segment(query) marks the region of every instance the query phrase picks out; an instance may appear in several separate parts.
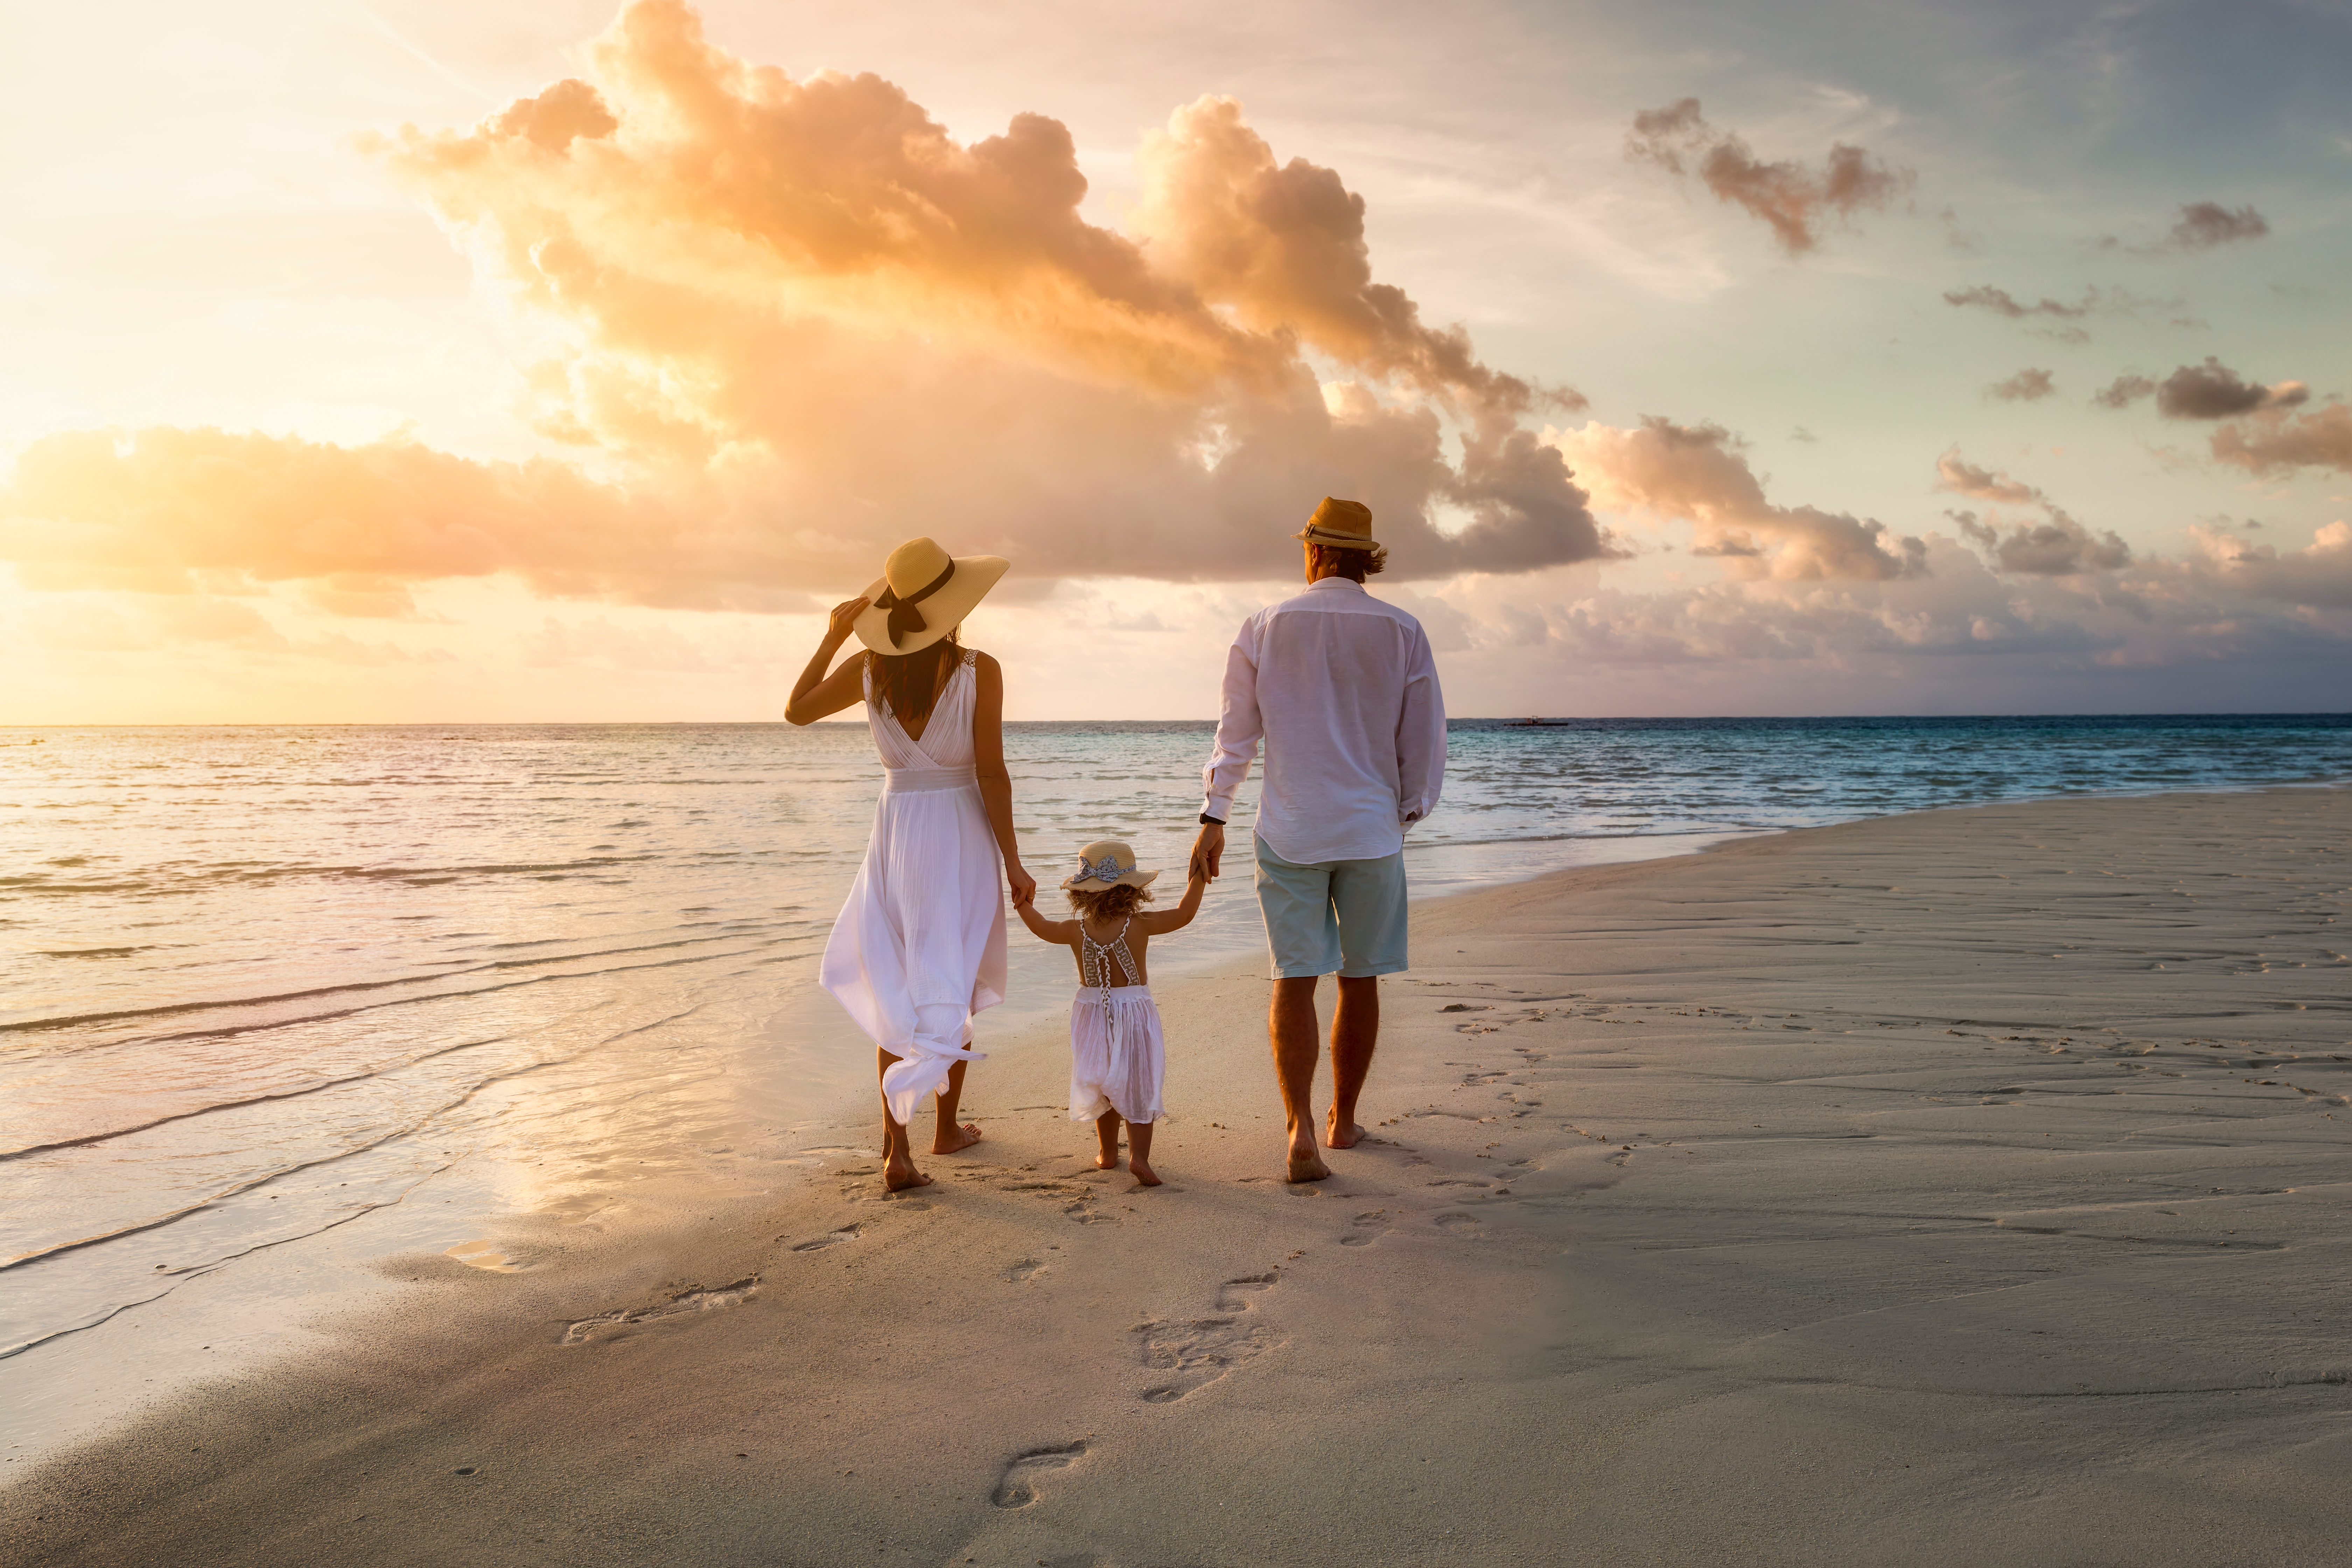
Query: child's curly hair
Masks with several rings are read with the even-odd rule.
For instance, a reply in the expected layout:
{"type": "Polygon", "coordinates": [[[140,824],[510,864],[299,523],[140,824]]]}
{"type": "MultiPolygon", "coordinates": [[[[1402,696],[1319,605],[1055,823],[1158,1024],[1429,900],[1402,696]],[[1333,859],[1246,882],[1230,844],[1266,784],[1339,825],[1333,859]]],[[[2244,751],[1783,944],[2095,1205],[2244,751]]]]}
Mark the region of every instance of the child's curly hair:
{"type": "Polygon", "coordinates": [[[1081,917],[1099,922],[1126,918],[1136,912],[1139,906],[1151,900],[1153,896],[1149,887],[1120,884],[1098,891],[1076,889],[1066,889],[1069,902],[1081,917]]]}

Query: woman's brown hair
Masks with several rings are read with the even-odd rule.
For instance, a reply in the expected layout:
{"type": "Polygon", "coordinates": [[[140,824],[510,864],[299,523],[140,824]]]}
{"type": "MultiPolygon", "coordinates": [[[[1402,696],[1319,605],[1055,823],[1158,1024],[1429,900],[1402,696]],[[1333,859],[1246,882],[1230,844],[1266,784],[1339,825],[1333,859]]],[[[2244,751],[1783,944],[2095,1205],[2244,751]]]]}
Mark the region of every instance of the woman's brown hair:
{"type": "Polygon", "coordinates": [[[875,699],[898,718],[901,725],[910,730],[927,721],[950,671],[949,668],[961,654],[959,627],[928,647],[905,655],[887,655],[870,650],[868,654],[875,699]]]}

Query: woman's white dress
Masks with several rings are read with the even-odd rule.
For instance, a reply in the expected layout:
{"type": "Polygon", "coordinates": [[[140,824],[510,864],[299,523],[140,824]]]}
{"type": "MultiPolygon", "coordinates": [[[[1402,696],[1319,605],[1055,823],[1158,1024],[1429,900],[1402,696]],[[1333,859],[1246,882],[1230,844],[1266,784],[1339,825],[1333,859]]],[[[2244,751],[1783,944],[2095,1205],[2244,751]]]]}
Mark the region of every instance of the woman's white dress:
{"type": "Polygon", "coordinates": [[[942,1089],[957,1059],[981,1059],[971,1048],[972,1016],[1003,1001],[1006,979],[1006,939],[1001,858],[976,783],[972,728],[976,685],[973,653],[967,650],[938,699],[918,742],[874,694],[870,662],[864,679],[870,729],[887,773],[865,860],[833,930],[821,963],[820,981],[880,1048],[900,1058],[884,1074],[882,1089],[893,1120],[910,1123],[922,1100],[942,1089]]]}

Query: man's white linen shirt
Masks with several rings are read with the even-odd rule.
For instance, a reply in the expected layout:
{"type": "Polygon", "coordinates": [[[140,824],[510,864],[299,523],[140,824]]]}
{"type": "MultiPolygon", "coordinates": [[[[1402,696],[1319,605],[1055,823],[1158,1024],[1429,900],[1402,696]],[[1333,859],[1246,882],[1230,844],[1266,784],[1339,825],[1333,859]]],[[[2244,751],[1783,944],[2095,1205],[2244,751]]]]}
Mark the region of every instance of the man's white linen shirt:
{"type": "Polygon", "coordinates": [[[1263,740],[1266,757],[1255,830],[1281,858],[1298,864],[1387,858],[1402,849],[1405,829],[1434,809],[1442,785],[1447,742],[1443,700],[1429,641],[1415,618],[1343,576],[1312,582],[1304,593],[1259,612],[1244,624],[1229,652],[1214,749],[1204,773],[1204,815],[1224,820],[1263,740]]]}

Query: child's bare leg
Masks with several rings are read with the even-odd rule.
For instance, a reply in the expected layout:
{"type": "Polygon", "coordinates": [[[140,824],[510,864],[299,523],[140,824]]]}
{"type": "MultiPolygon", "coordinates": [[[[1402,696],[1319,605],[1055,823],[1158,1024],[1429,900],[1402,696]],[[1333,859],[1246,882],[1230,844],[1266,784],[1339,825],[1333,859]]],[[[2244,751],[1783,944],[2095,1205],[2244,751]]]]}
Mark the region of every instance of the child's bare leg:
{"type": "MultiPolygon", "coordinates": [[[[884,1173],[886,1190],[898,1191],[930,1184],[933,1180],[918,1170],[913,1163],[907,1125],[892,1119],[887,1097],[883,1106],[885,1122],[884,1173]]],[[[901,1058],[877,1047],[877,1079],[901,1058]]]]}
{"type": "Polygon", "coordinates": [[[1096,1120],[1098,1137],[1098,1153],[1094,1163],[1097,1169],[1110,1170],[1118,1168],[1118,1140],[1121,1119],[1116,1110],[1108,1110],[1096,1120]]]}
{"type": "Polygon", "coordinates": [[[975,1123],[959,1123],[960,1099],[969,1061],[959,1059],[951,1067],[947,1086],[938,1096],[938,1118],[933,1150],[938,1154],[952,1153],[980,1141],[983,1134],[975,1123]]]}
{"type": "Polygon", "coordinates": [[[1149,1162],[1154,1127],[1154,1123],[1129,1121],[1128,1133],[1129,1148],[1129,1170],[1139,1184],[1150,1186],[1162,1184],[1161,1180],[1151,1168],[1149,1162]]]}

